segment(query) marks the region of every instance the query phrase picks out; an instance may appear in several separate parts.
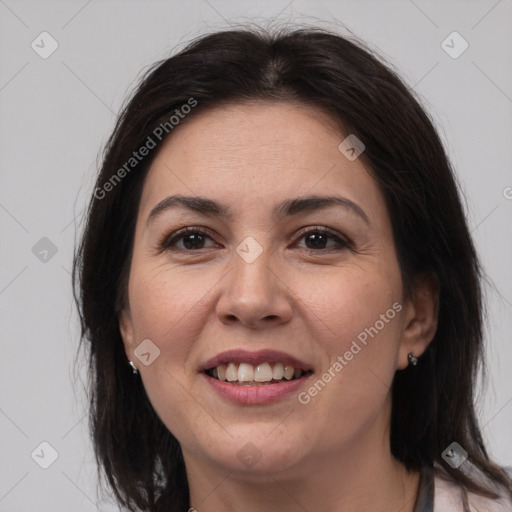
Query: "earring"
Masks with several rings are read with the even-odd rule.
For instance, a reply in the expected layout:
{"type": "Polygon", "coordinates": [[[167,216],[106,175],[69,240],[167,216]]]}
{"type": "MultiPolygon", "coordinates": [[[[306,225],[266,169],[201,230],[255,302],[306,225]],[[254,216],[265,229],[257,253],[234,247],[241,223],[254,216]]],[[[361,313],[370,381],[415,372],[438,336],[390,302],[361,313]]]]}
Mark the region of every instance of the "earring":
{"type": "Polygon", "coordinates": [[[416,357],[411,353],[409,353],[408,356],[409,363],[413,366],[417,366],[418,362],[418,358],[416,357]]]}
{"type": "Polygon", "coordinates": [[[139,373],[138,370],[132,361],[130,359],[129,363],[132,368],[134,374],[138,374],[139,373]]]}

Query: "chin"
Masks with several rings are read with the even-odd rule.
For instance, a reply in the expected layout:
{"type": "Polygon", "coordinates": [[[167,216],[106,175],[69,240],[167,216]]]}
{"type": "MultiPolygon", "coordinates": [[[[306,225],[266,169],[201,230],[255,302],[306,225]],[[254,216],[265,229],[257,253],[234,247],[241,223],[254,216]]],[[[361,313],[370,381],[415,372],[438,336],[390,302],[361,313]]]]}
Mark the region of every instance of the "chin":
{"type": "Polygon", "coordinates": [[[240,425],[235,429],[229,430],[233,437],[226,434],[220,439],[213,440],[210,436],[199,451],[203,452],[203,457],[211,460],[213,464],[231,472],[248,474],[256,476],[285,471],[299,464],[305,455],[304,436],[294,437],[287,428],[286,435],[274,424],[266,423],[264,429],[260,424],[261,428],[255,429],[255,425],[240,425]]]}

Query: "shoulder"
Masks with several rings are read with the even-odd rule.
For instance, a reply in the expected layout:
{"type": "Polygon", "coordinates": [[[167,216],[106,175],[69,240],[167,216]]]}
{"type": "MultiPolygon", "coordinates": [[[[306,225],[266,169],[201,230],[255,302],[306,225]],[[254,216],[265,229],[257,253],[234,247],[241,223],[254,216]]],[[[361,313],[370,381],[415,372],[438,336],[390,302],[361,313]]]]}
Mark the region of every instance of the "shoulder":
{"type": "MultiPolygon", "coordinates": [[[[434,512],[463,512],[462,489],[457,483],[447,478],[446,475],[436,470],[434,481],[434,512]]],[[[512,512],[512,497],[503,494],[501,498],[494,500],[469,492],[468,497],[469,510],[472,512],[512,512]]]]}

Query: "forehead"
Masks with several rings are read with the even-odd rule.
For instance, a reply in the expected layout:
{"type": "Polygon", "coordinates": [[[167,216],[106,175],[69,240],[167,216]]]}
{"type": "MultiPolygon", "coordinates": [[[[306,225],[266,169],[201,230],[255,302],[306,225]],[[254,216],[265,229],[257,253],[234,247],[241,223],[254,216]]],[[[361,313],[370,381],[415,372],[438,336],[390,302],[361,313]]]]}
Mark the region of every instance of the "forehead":
{"type": "Polygon", "coordinates": [[[148,171],[141,200],[141,213],[147,214],[153,206],[167,196],[176,193],[203,196],[215,196],[221,202],[234,205],[234,210],[250,206],[269,206],[277,201],[307,193],[326,194],[340,192],[362,205],[382,200],[377,186],[360,159],[350,160],[337,148],[346,137],[334,120],[322,112],[302,104],[253,102],[219,107],[197,113],[177,127],[163,144],[148,171]]]}
{"type": "MultiPolygon", "coordinates": [[[[173,152],[175,156],[185,157],[193,161],[195,157],[200,158],[210,154],[223,159],[223,163],[230,163],[235,167],[239,167],[242,158],[247,159],[255,158],[249,167],[261,170],[260,160],[263,156],[263,164],[276,163],[280,157],[288,163],[305,158],[300,149],[306,144],[310,148],[321,145],[327,145],[342,139],[333,119],[318,110],[301,104],[255,101],[239,104],[228,104],[197,113],[178,127],[164,143],[161,153],[173,152]]],[[[216,159],[211,163],[215,165],[216,159]]]]}

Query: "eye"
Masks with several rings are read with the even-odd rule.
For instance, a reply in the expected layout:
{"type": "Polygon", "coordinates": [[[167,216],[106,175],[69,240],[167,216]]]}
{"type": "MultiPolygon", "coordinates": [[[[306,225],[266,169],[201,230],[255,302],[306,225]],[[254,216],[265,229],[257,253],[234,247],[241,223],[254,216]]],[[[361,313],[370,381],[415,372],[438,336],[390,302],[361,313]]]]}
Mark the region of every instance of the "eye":
{"type": "MultiPolygon", "coordinates": [[[[161,250],[170,250],[191,252],[209,247],[203,247],[207,239],[213,240],[208,229],[196,227],[186,227],[170,234],[164,237],[159,246],[161,250]],[[184,245],[179,246],[180,242],[184,245]]],[[[315,226],[306,229],[299,233],[298,240],[304,239],[306,243],[305,249],[315,252],[328,251],[339,251],[351,248],[351,244],[340,236],[327,228],[315,226]],[[329,241],[334,242],[334,246],[326,247],[329,241]]]]}
{"type": "Polygon", "coordinates": [[[334,251],[340,251],[351,247],[350,243],[342,238],[334,232],[326,228],[315,226],[316,227],[311,227],[303,231],[299,234],[299,240],[305,239],[306,243],[306,249],[315,252],[336,250],[334,251]],[[334,241],[334,247],[325,247],[329,240],[334,241]]]}
{"type": "Polygon", "coordinates": [[[211,238],[208,231],[203,228],[191,227],[186,227],[188,228],[181,229],[168,236],[165,236],[159,245],[161,250],[177,250],[192,251],[195,249],[201,249],[206,238],[211,238]],[[178,247],[176,243],[183,240],[183,247],[178,247]]]}

